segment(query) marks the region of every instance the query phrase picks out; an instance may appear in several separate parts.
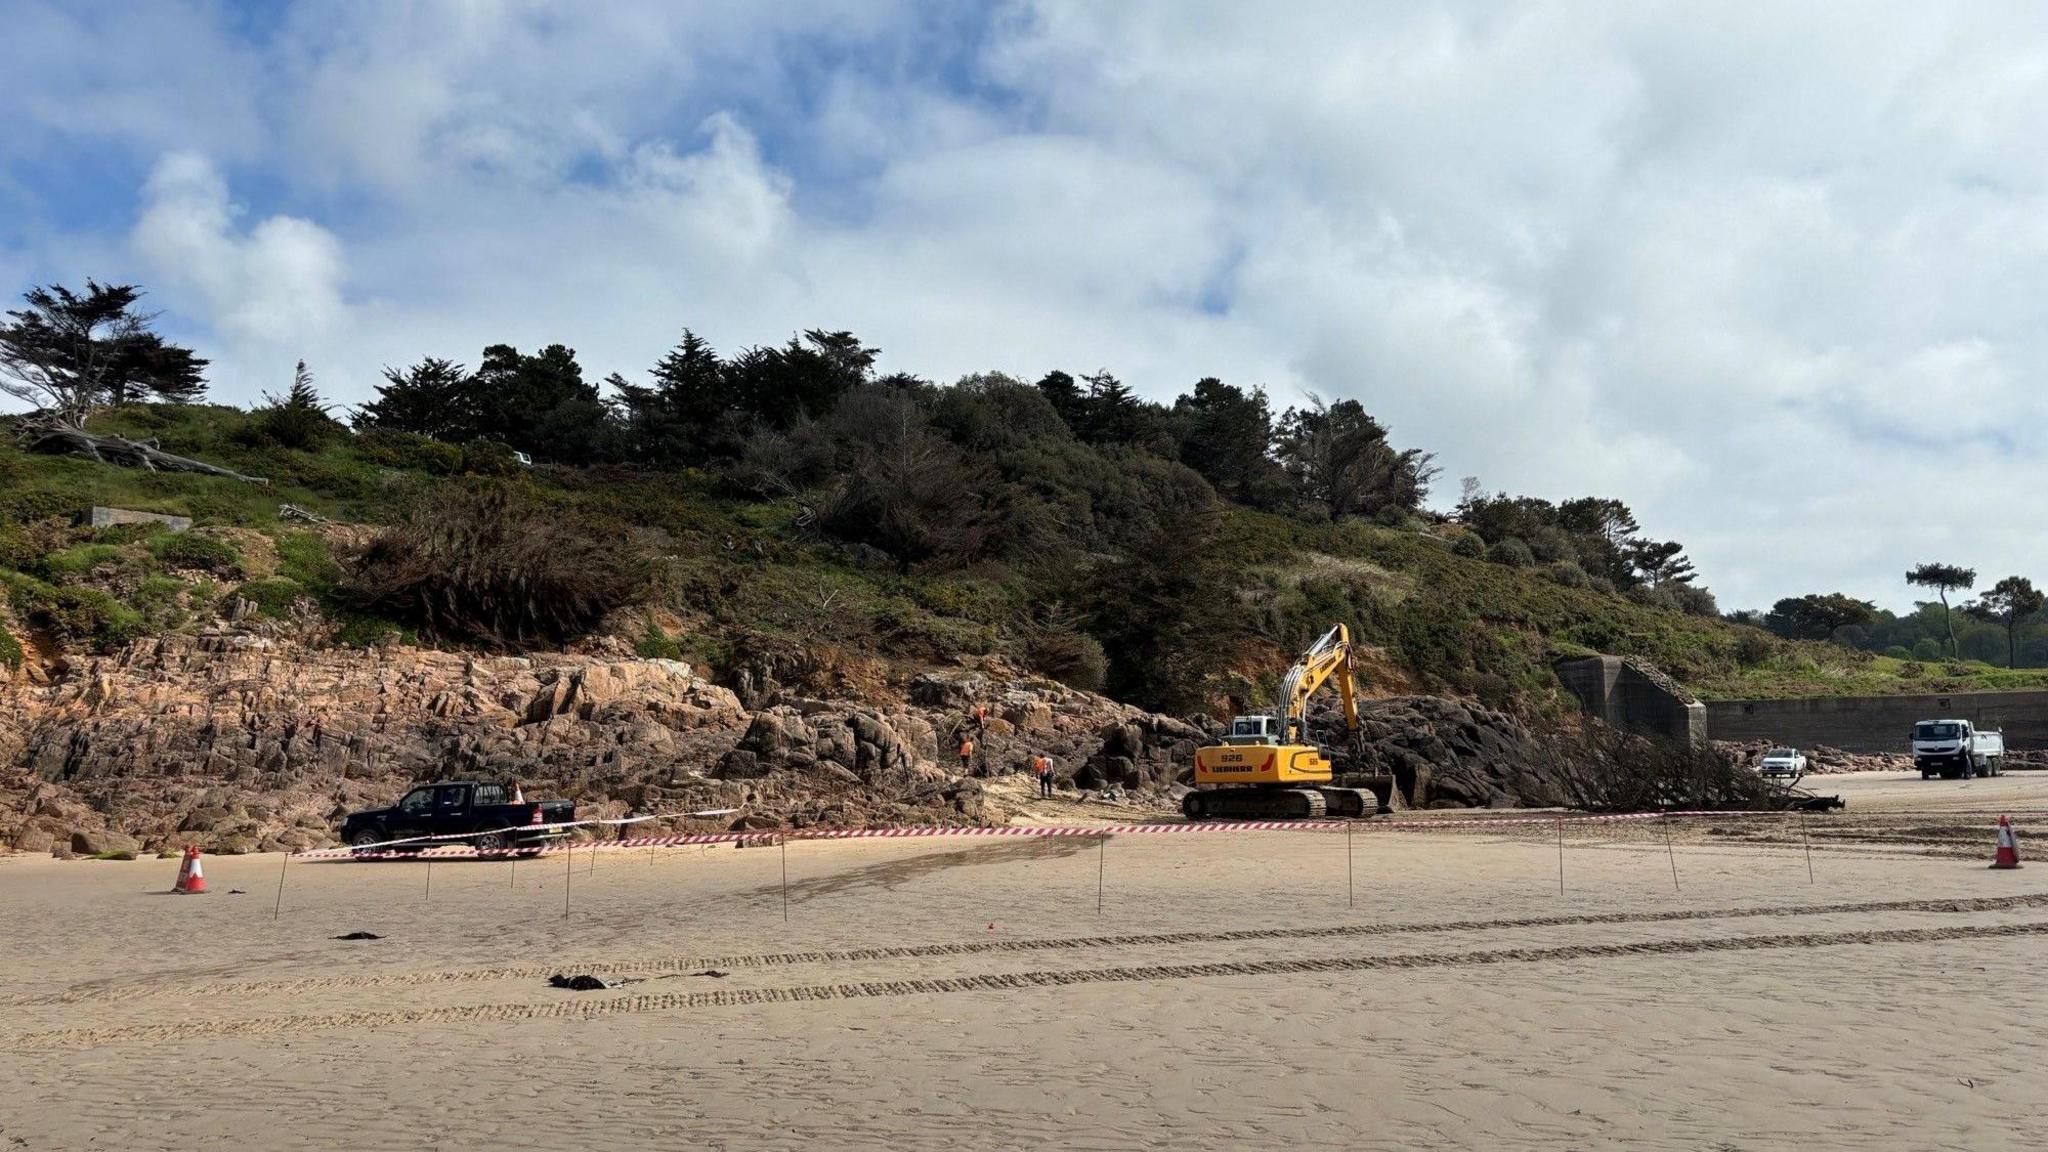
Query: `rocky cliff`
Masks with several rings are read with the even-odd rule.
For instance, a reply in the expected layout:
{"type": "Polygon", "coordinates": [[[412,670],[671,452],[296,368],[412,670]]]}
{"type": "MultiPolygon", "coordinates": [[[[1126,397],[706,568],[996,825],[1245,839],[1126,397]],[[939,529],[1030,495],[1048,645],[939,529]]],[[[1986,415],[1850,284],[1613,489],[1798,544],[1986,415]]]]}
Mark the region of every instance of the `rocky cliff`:
{"type": "Polygon", "coordinates": [[[341,811],[389,802],[413,782],[449,776],[517,780],[533,795],[574,799],[587,816],[736,807],[744,825],[1002,822],[1009,817],[984,796],[980,777],[1021,768],[1035,752],[1052,756],[1065,788],[1160,793],[1190,762],[1200,729],[1001,668],[929,671],[867,703],[807,698],[756,674],[745,683],[749,701],[701,678],[685,663],[618,656],[487,657],[400,647],[364,651],[306,646],[286,636],[226,630],[142,641],[107,659],[68,658],[0,685],[7,707],[0,725],[0,844],[31,851],[119,851],[190,842],[218,852],[324,845],[341,811]],[[973,733],[977,750],[964,772],[956,752],[961,735],[973,733]]]}

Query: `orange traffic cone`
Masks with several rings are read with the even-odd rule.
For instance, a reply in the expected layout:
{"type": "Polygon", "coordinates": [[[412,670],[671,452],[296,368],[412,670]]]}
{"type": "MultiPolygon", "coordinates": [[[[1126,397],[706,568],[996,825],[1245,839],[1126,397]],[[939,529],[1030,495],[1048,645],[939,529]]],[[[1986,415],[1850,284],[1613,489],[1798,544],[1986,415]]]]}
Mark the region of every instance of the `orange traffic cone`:
{"type": "Polygon", "coordinates": [[[204,894],[207,890],[203,874],[199,848],[188,845],[185,849],[182,863],[173,891],[177,894],[204,894]]]}
{"type": "Polygon", "coordinates": [[[2016,835],[2010,824],[2009,816],[2001,814],[1997,831],[1997,844],[1991,869],[2016,869],[2021,867],[2018,850],[2016,835]]]}

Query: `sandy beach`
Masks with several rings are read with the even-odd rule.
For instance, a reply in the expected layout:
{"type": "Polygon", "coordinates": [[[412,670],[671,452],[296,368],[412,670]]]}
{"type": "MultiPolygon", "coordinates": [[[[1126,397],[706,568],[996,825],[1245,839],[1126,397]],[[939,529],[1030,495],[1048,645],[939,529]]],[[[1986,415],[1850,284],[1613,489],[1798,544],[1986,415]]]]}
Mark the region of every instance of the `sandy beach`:
{"type": "Polygon", "coordinates": [[[2048,1043],[2040,1039],[2048,865],[1989,872],[1991,808],[2010,809],[2023,829],[2048,823],[2048,774],[1955,785],[1888,775],[1811,781],[1850,800],[1850,811],[1805,820],[1813,877],[1797,819],[1692,821],[1665,837],[1659,825],[1567,825],[1561,894],[1556,826],[1401,832],[1398,819],[1344,833],[1199,833],[1095,838],[800,842],[781,848],[609,849],[521,861],[319,862],[258,855],[207,859],[208,896],[167,896],[177,863],[1,859],[0,1148],[1041,1147],[2024,1148],[2048,1145],[2048,1043]],[[582,971],[626,983],[596,992],[549,988],[548,975],[582,971]]]}

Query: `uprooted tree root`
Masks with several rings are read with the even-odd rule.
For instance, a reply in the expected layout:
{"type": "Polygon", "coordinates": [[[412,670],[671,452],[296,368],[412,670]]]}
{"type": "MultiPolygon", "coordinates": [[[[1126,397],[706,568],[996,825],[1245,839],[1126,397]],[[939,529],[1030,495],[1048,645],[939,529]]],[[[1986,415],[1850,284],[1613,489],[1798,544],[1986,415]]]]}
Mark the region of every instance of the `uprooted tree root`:
{"type": "Polygon", "coordinates": [[[1776,810],[1795,806],[1795,796],[1765,780],[1726,751],[1713,746],[1654,739],[1618,731],[1602,725],[1589,725],[1577,740],[1552,745],[1553,771],[1573,807],[1595,812],[1631,812],[1680,809],[1697,810],[1776,810]]]}

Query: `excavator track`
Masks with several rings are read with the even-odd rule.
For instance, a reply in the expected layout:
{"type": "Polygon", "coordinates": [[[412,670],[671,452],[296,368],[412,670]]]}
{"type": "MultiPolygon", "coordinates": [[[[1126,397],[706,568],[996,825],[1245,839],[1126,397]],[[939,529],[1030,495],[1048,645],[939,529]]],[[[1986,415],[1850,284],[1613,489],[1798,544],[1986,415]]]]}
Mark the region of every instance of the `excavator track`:
{"type": "Polygon", "coordinates": [[[1310,788],[1265,788],[1243,787],[1190,792],[1183,800],[1183,813],[1190,820],[1218,819],[1233,820],[1310,820],[1324,818],[1330,811],[1324,791],[1310,788]]]}

